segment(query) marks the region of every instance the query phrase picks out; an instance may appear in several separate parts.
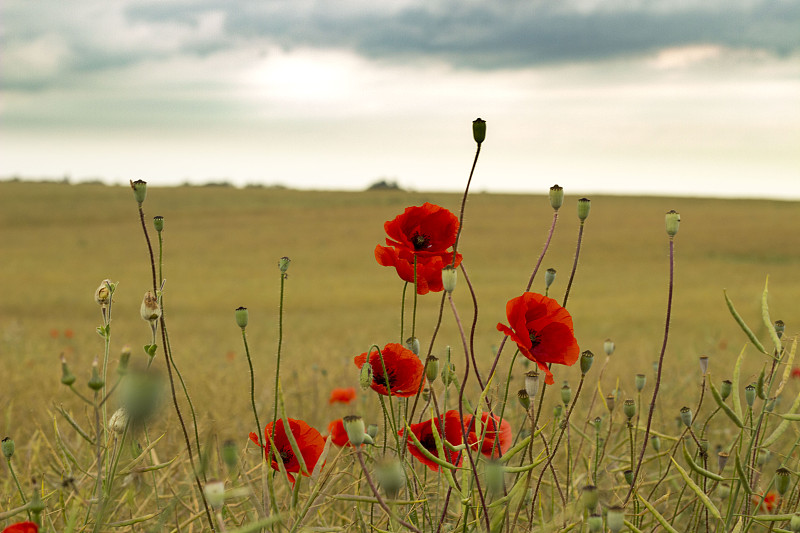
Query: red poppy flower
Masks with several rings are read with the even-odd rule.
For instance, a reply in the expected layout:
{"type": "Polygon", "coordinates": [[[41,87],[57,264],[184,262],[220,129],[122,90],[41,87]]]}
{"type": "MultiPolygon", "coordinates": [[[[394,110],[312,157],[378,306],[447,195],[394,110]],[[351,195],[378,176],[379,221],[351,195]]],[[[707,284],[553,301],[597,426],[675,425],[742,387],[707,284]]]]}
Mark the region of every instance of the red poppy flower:
{"type": "Polygon", "coordinates": [[[393,220],[385,222],[384,228],[388,236],[386,240],[386,245],[398,249],[403,249],[421,257],[444,254],[448,248],[454,244],[459,226],[458,218],[447,209],[427,202],[421,206],[415,206],[406,208],[403,214],[399,215],[393,220]]]}
{"type": "Polygon", "coordinates": [[[70,339],[71,339],[74,337],[74,333],[72,329],[65,329],[63,333],[65,338],[70,339]]]}
{"type": "Polygon", "coordinates": [[[791,377],[794,378],[800,378],[800,367],[794,367],[791,372],[791,377]]]}
{"type": "MultiPolygon", "coordinates": [[[[500,417],[495,415],[490,417],[488,413],[484,412],[481,417],[481,431],[483,435],[480,445],[480,450],[483,455],[492,458],[498,458],[505,454],[511,446],[513,439],[512,431],[510,423],[504,418],[500,423],[500,417]],[[498,424],[500,428],[498,433],[497,429],[498,424]]],[[[465,415],[464,420],[464,425],[467,429],[468,433],[468,438],[471,448],[477,450],[479,436],[476,430],[476,426],[473,415],[465,415]]]]}
{"type": "MultiPolygon", "coordinates": [[[[453,263],[453,252],[427,257],[417,257],[417,269],[416,281],[418,294],[423,295],[429,292],[439,292],[443,291],[442,272],[444,267],[453,263]]],[[[378,263],[383,266],[391,266],[395,268],[400,278],[410,283],[414,283],[414,254],[407,250],[377,245],[375,249],[375,256],[378,263]]],[[[454,266],[460,265],[462,258],[462,254],[456,254],[456,260],[454,266]]]]}
{"type": "MultiPolygon", "coordinates": [[[[437,431],[441,438],[454,446],[460,445],[463,440],[462,433],[463,429],[458,411],[450,410],[443,415],[433,420],[437,431]],[[444,434],[442,434],[442,426],[444,426],[444,434]]],[[[422,446],[433,455],[440,459],[436,445],[431,420],[410,425],[411,432],[416,436],[422,446]]],[[[420,461],[434,471],[439,471],[440,466],[425,456],[417,447],[413,440],[408,438],[407,445],[409,452],[420,461]]],[[[460,466],[463,460],[463,454],[449,449],[443,442],[445,456],[444,460],[455,466],[460,466]]],[[[397,433],[402,436],[405,430],[401,430],[397,433]]]]}
{"type": "Polygon", "coordinates": [[[356,398],[356,393],[355,388],[351,387],[349,388],[336,388],[332,390],[331,395],[329,399],[329,404],[340,403],[348,404],[356,398]]]}
{"type": "Polygon", "coordinates": [[[343,419],[340,418],[329,423],[328,427],[329,437],[334,445],[341,447],[352,446],[349,441],[349,438],[343,424],[343,419]]]}
{"type": "Polygon", "coordinates": [[[511,327],[498,323],[496,328],[510,337],[518,346],[525,357],[538,364],[539,369],[546,373],[546,384],[554,384],[553,376],[547,366],[548,363],[556,363],[570,366],[579,359],[579,348],[573,332],[573,322],[570,314],[554,300],[540,294],[527,292],[522,295],[509,301],[506,307],[507,317],[511,327]]]}
{"type": "MultiPolygon", "coordinates": [[[[288,418],[288,425],[303,459],[308,470],[308,476],[312,472],[325,446],[325,440],[317,430],[303,421],[288,418]]],[[[274,432],[272,423],[267,424],[265,428],[265,442],[272,439],[287,472],[288,479],[293,483],[296,478],[291,474],[300,472],[300,464],[294,454],[283,424],[283,420],[277,420],[274,432]]],[[[280,470],[276,458],[272,454],[271,465],[273,469],[280,470]]],[[[254,443],[259,444],[257,435],[251,431],[249,437],[254,443]]],[[[266,455],[269,449],[264,449],[266,455]]]]}
{"type": "Polygon", "coordinates": [[[775,510],[778,506],[780,499],[777,493],[771,491],[763,496],[763,502],[762,499],[762,495],[757,494],[753,494],[751,497],[753,505],[759,505],[759,501],[760,503],[759,509],[763,512],[771,512],[775,510]]]}
{"type": "MultiPolygon", "coordinates": [[[[382,395],[389,395],[389,389],[392,396],[409,397],[417,394],[424,374],[424,366],[418,357],[410,350],[397,343],[388,343],[380,353],[375,349],[370,353],[369,360],[373,374],[372,389],[382,395]],[[386,375],[384,375],[384,364],[386,369],[386,375]],[[383,363],[381,359],[381,353],[383,357],[383,363]]],[[[354,358],[354,362],[360,370],[368,359],[366,352],[354,358]]]]}
{"type": "Polygon", "coordinates": [[[37,524],[33,522],[26,521],[26,522],[12,524],[4,529],[1,533],[38,533],[39,529],[37,524]]]}

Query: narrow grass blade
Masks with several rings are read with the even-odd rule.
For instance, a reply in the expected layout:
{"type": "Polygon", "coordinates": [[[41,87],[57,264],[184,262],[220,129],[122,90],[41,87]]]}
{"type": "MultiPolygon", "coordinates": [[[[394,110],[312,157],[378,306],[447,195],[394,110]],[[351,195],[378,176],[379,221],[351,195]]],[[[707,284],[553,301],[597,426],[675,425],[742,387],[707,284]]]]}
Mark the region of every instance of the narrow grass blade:
{"type": "Polygon", "coordinates": [[[764,347],[736,310],[726,291],[723,290],[726,302],[730,312],[736,321],[755,347],[762,353],[766,355],[769,355],[764,347]]]}
{"type": "Polygon", "coordinates": [[[684,470],[674,458],[670,457],[671,460],[686,484],[697,496],[702,503],[711,513],[717,520],[721,520],[721,513],[701,488],[692,480],[690,475],[684,470]]]}

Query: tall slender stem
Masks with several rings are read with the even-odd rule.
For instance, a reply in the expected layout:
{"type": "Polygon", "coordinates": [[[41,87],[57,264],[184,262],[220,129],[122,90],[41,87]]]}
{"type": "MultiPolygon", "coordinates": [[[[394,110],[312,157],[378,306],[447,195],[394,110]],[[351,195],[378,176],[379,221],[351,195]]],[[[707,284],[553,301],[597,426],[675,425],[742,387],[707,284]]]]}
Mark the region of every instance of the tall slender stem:
{"type": "Polygon", "coordinates": [[[277,357],[275,382],[274,393],[274,403],[273,424],[273,428],[277,420],[278,404],[278,393],[282,345],[283,327],[284,296],[286,273],[281,270],[281,277],[280,292],[278,334],[277,357]]]}

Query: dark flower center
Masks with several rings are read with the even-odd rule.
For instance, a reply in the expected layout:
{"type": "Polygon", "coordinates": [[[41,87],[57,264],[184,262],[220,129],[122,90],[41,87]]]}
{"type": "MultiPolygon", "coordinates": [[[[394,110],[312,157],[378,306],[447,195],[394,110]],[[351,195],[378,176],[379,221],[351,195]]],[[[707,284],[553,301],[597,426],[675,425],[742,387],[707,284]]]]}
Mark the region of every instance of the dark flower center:
{"type": "Polygon", "coordinates": [[[430,237],[426,235],[418,233],[415,233],[410,239],[415,251],[425,250],[431,246],[430,241],[430,237]]]}
{"type": "Polygon", "coordinates": [[[294,457],[293,452],[290,450],[283,449],[281,450],[280,451],[280,456],[283,463],[285,465],[291,461],[294,457]]]}
{"type": "Polygon", "coordinates": [[[531,345],[531,349],[533,349],[541,343],[540,339],[538,335],[538,332],[531,330],[529,332],[529,337],[531,341],[532,347],[531,345]]]}
{"type": "Polygon", "coordinates": [[[393,391],[393,384],[396,380],[396,377],[393,371],[387,369],[388,380],[381,371],[381,373],[376,372],[373,377],[374,382],[378,385],[382,386],[388,389],[391,388],[393,391]]]}
{"type": "Polygon", "coordinates": [[[437,451],[435,439],[432,433],[426,433],[421,437],[420,442],[426,450],[431,451],[435,456],[437,453],[437,451]]]}

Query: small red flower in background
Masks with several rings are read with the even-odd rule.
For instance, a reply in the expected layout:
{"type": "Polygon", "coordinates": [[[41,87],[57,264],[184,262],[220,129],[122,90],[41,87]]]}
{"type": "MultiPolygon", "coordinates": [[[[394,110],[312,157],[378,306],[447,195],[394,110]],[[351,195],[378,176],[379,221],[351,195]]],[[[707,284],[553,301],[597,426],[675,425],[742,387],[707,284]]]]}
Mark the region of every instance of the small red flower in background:
{"type": "Polygon", "coordinates": [[[331,395],[329,399],[329,404],[340,403],[348,404],[355,399],[356,395],[355,388],[351,387],[349,388],[336,388],[332,390],[331,395]]]}
{"type": "Polygon", "coordinates": [[[573,332],[573,322],[570,314],[554,300],[541,294],[526,292],[521,296],[511,299],[506,306],[507,317],[511,327],[498,323],[496,328],[510,337],[518,346],[523,355],[538,365],[539,369],[546,373],[546,384],[554,384],[553,376],[547,366],[548,363],[556,363],[570,366],[579,359],[579,348],[573,332]]]}
{"type": "MultiPolygon", "coordinates": [[[[309,476],[313,470],[325,446],[325,440],[317,430],[303,421],[288,418],[288,425],[307,468],[309,476]]],[[[293,451],[282,420],[277,420],[274,432],[272,423],[267,424],[265,428],[265,442],[272,439],[285,468],[289,479],[293,483],[295,478],[292,474],[301,471],[299,462],[293,451]]],[[[259,445],[257,433],[250,432],[249,439],[259,445]]],[[[271,460],[272,469],[279,470],[276,458],[273,454],[271,460]]],[[[265,447],[265,455],[270,451],[265,447]]]]}
{"type": "Polygon", "coordinates": [[[24,522],[12,524],[4,529],[1,533],[38,533],[39,529],[37,524],[33,522],[24,522]]]}
{"type": "Polygon", "coordinates": [[[49,332],[49,336],[54,339],[57,339],[59,336],[59,331],[56,329],[51,329],[49,332]]]}
{"type": "MultiPolygon", "coordinates": [[[[450,410],[443,415],[433,420],[437,431],[443,441],[445,456],[444,460],[455,466],[460,466],[463,460],[463,454],[449,449],[444,443],[445,440],[454,446],[460,445],[463,440],[461,420],[458,411],[450,410]],[[441,431],[444,425],[444,432],[441,431]]],[[[433,455],[441,459],[437,451],[431,420],[410,425],[411,432],[416,436],[422,446],[433,455]]],[[[409,452],[421,462],[434,471],[439,471],[440,466],[425,456],[417,447],[413,440],[408,438],[407,445],[409,452]]],[[[397,433],[402,436],[405,430],[401,430],[397,433]]]]}
{"type": "Polygon", "coordinates": [[[794,378],[800,378],[800,367],[794,367],[791,372],[791,377],[794,378]]]}
{"type": "Polygon", "coordinates": [[[68,339],[72,339],[74,337],[74,333],[72,329],[65,329],[63,333],[64,337],[68,339]]]}
{"type": "MultiPolygon", "coordinates": [[[[481,418],[481,431],[483,434],[483,438],[480,444],[480,451],[484,456],[492,458],[498,458],[507,452],[511,446],[513,439],[512,429],[510,424],[505,418],[500,423],[500,417],[483,412],[481,418]],[[499,432],[497,430],[498,423],[500,427],[499,432]]],[[[469,443],[471,448],[477,450],[479,437],[473,415],[465,415],[464,420],[464,425],[467,429],[469,443]]]]}
{"type": "Polygon", "coordinates": [[[780,499],[777,493],[771,491],[764,495],[762,500],[762,495],[757,494],[753,494],[751,498],[753,505],[760,505],[759,507],[762,512],[771,512],[777,509],[780,499]]]}
{"type": "Polygon", "coordinates": [[[352,446],[349,441],[349,438],[343,424],[343,419],[338,419],[329,423],[328,428],[329,435],[333,444],[339,447],[352,446]]]}
{"type": "MultiPolygon", "coordinates": [[[[382,395],[389,395],[390,390],[392,396],[409,397],[417,394],[424,374],[424,366],[418,357],[410,350],[397,343],[388,343],[380,353],[375,349],[370,353],[369,360],[373,373],[372,389],[382,395]],[[386,377],[384,373],[384,364],[386,368],[386,377]],[[383,363],[381,359],[381,353],[383,357],[383,363]]],[[[368,359],[366,352],[354,358],[354,362],[360,370],[368,359]]]]}

